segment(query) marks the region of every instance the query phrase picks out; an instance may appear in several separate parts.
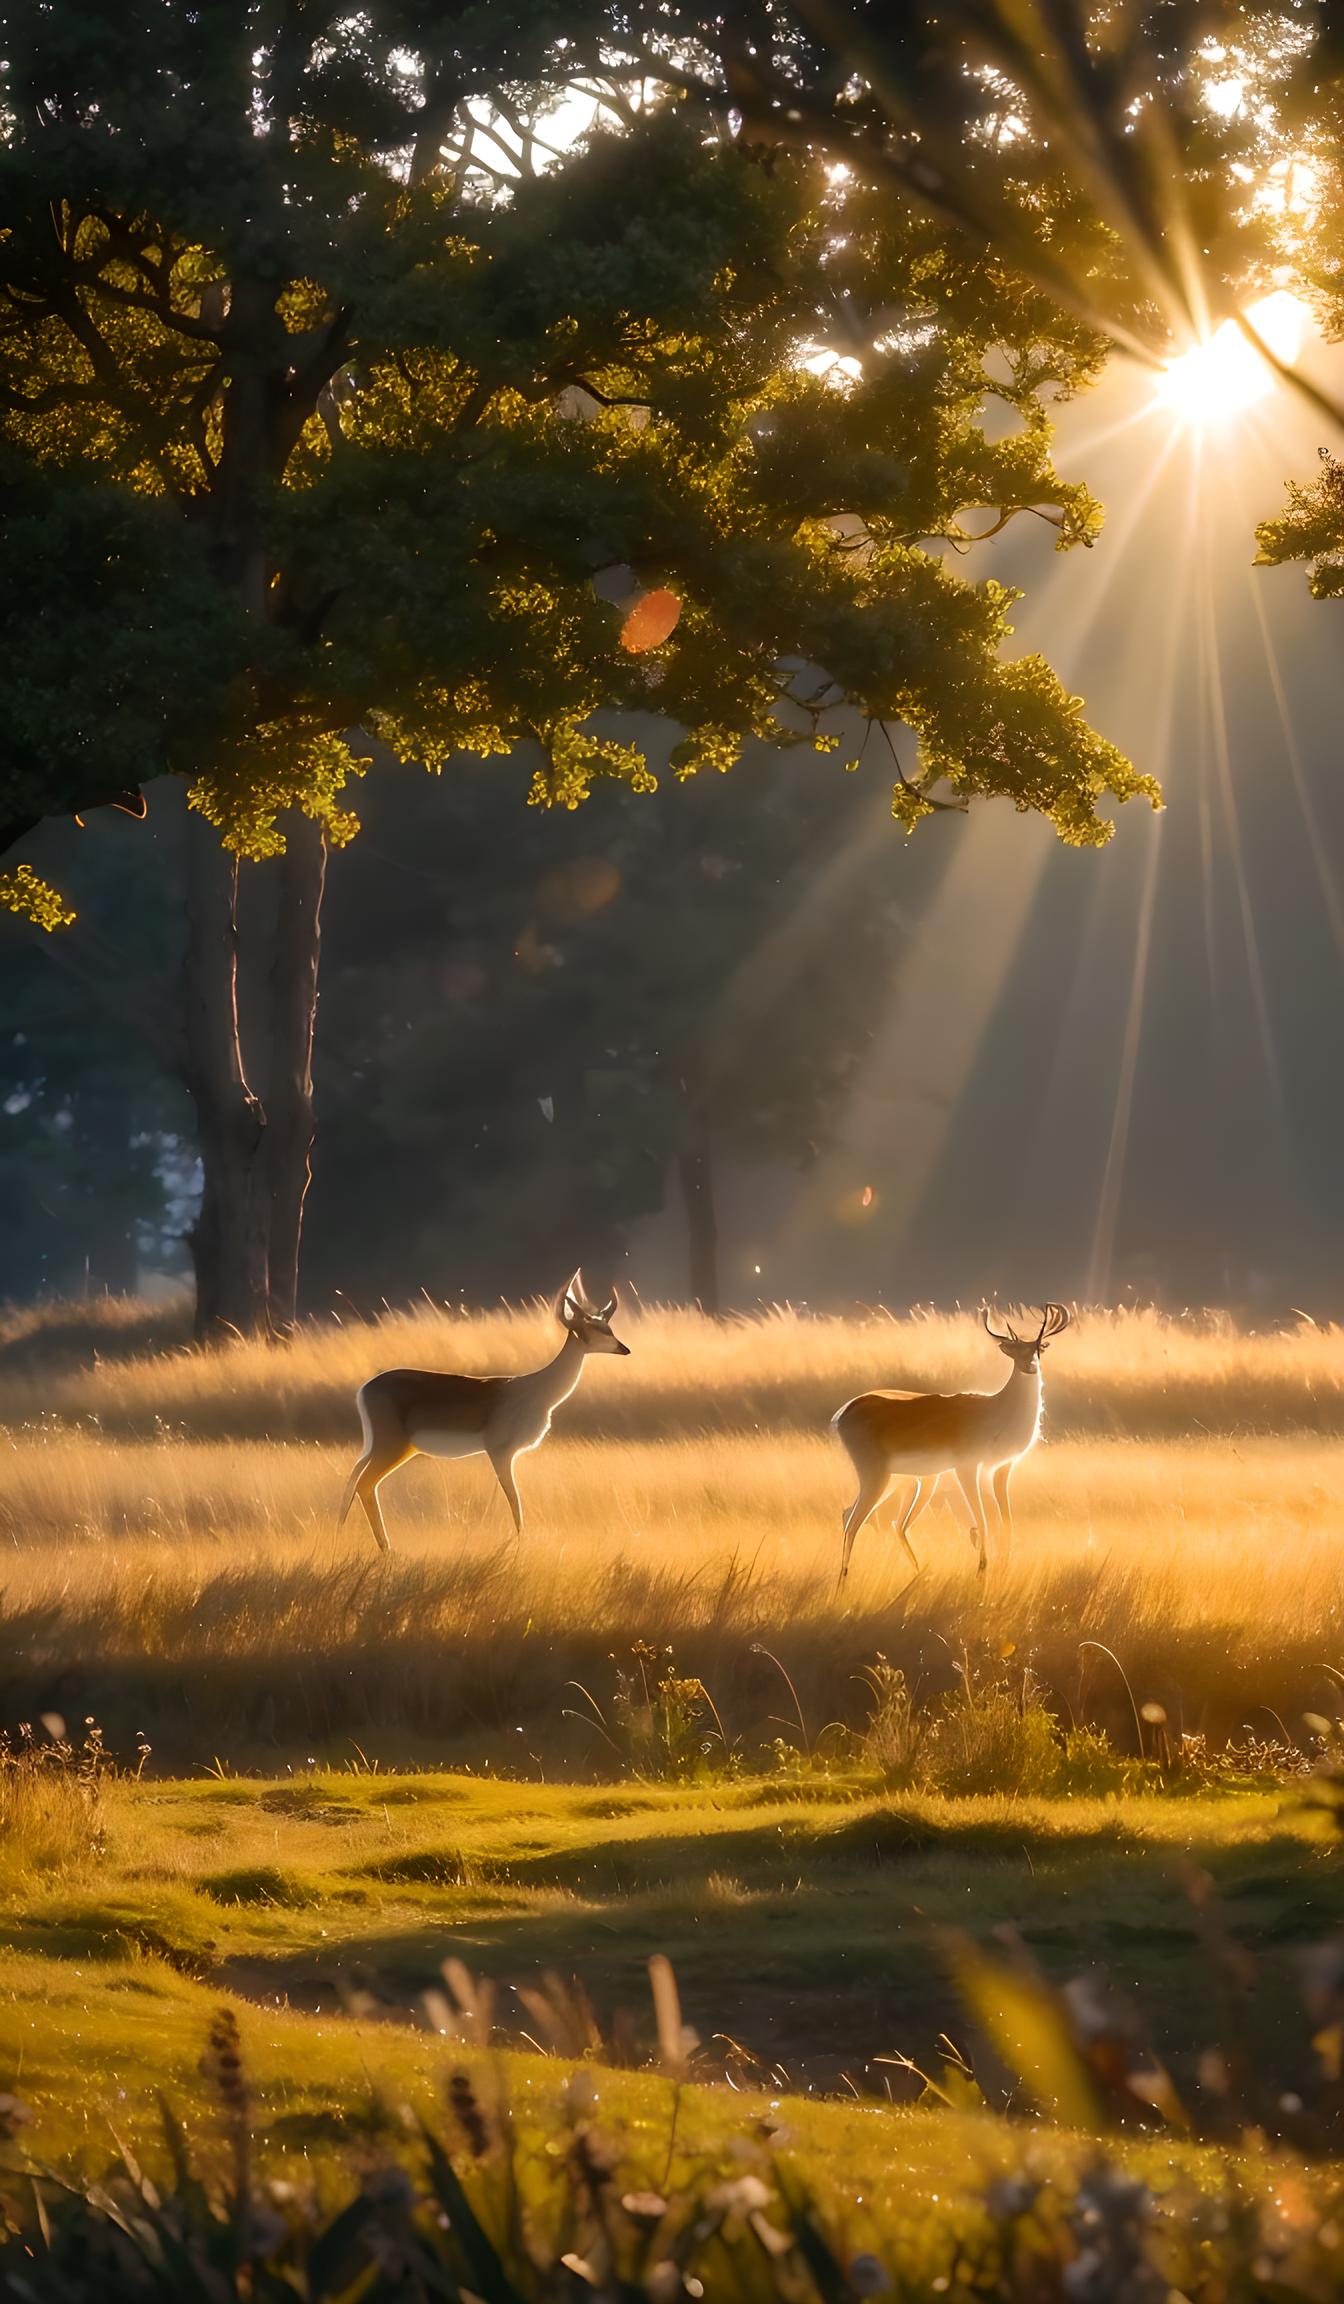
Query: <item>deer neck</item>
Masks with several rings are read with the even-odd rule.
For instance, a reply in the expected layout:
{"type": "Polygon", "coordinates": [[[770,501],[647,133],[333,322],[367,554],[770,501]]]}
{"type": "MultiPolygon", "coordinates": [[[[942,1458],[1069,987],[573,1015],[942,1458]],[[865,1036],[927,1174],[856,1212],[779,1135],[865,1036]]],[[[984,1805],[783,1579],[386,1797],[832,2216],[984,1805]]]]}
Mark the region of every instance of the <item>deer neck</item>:
{"type": "Polygon", "coordinates": [[[1014,1431],[1021,1430],[1028,1442],[1034,1438],[1039,1427],[1043,1403],[1043,1378],[1039,1357],[1033,1374],[1012,1366],[999,1395],[1007,1422],[1011,1422],[1014,1431]]]}
{"type": "Polygon", "coordinates": [[[549,1414],[572,1394],[583,1373],[586,1357],[584,1349],[576,1335],[570,1330],[553,1359],[528,1376],[519,1380],[540,1408],[549,1414]]]}

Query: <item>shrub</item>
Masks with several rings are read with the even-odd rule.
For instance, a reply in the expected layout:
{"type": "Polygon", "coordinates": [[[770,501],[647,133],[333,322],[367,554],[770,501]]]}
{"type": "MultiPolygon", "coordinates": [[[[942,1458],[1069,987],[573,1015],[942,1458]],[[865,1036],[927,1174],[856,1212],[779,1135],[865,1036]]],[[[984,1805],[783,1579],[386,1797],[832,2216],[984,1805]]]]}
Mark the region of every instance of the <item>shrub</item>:
{"type": "Polygon", "coordinates": [[[858,1756],[863,1764],[874,1769],[889,1787],[907,1787],[914,1781],[926,1725],[917,1710],[903,1671],[881,1654],[860,1676],[870,1690],[872,1701],[867,1724],[859,1741],[858,1756]]]}
{"type": "MultiPolygon", "coordinates": [[[[14,1734],[0,1729],[0,1884],[17,1884],[36,1872],[63,1872],[99,1855],[102,1847],[101,1787],[116,1766],[105,1747],[101,1729],[91,1717],[85,1720],[83,1740],[74,1743],[59,1716],[47,1715],[38,1728],[23,1722],[14,1734]]],[[[135,1773],[138,1777],[149,1754],[149,1746],[140,1738],[135,1773]]]]}
{"type": "Polygon", "coordinates": [[[1069,1728],[1064,1732],[1059,1770],[1059,1789],[1085,1798],[1117,1795],[1132,1787],[1138,1769],[1113,1747],[1105,1733],[1089,1724],[1069,1728]]]}
{"type": "Polygon", "coordinates": [[[570,1683],[589,1709],[581,1712],[566,1707],[566,1716],[595,1729],[633,1775],[641,1777],[686,1782],[700,1777],[735,1773],[738,1755],[728,1741],[710,1692],[699,1678],[678,1672],[670,1645],[659,1648],[641,1637],[632,1646],[629,1665],[618,1664],[609,1712],[605,1712],[587,1688],[577,1681],[570,1683]]]}
{"type": "Polygon", "coordinates": [[[919,1781],[948,1794],[1006,1793],[1031,1796],[1049,1793],[1059,1785],[1063,1755],[1059,1725],[1028,1672],[1016,1687],[998,1679],[978,1686],[967,1667],[960,1686],[944,1697],[935,1712],[919,1757],[919,1781]]]}

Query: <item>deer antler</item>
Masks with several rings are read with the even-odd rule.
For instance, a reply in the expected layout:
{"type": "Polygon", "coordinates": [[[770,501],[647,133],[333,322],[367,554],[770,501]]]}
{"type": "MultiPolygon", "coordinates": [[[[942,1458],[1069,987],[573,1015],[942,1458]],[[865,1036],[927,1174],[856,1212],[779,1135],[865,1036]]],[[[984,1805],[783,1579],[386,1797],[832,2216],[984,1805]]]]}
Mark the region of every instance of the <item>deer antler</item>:
{"type": "Polygon", "coordinates": [[[1019,1341],[1010,1321],[1005,1332],[1000,1332],[991,1324],[990,1315],[988,1307],[983,1307],[982,1312],[983,1324],[988,1335],[993,1339],[1000,1342],[1011,1341],[1019,1341]]]}

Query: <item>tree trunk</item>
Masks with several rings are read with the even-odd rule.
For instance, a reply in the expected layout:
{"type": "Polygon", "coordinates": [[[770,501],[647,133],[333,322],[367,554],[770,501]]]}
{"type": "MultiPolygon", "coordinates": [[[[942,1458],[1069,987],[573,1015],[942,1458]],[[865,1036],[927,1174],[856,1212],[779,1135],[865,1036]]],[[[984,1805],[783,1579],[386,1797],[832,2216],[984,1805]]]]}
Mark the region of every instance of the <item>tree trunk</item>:
{"type": "Polygon", "coordinates": [[[716,1319],[720,1313],[717,1216],[715,1204],[712,1153],[708,1134],[698,1132],[678,1151],[677,1165],[687,1229],[689,1291],[692,1302],[706,1315],[716,1319]]]}
{"type": "Polygon", "coordinates": [[[202,1175],[202,1202],[190,1243],[197,1286],[196,1334],[200,1341],[228,1333],[265,1334],[291,1326],[296,1315],[300,1240],[313,1143],[312,1067],[326,854],[325,832],[297,811],[286,826],[287,850],[281,865],[275,913],[264,937],[241,939],[258,973],[243,976],[238,915],[238,866],[200,815],[184,810],[183,856],[186,938],[179,1014],[127,977],[119,955],[81,934],[89,953],[67,950],[63,940],[44,940],[43,948],[123,1025],[135,1031],[191,1096],[202,1175]],[[243,1053],[245,1019],[249,1044],[264,1051],[269,1069],[265,1106],[251,1085],[243,1053]],[[240,1019],[240,979],[247,998],[240,1019]]]}
{"type": "Polygon", "coordinates": [[[269,1211],[264,1150],[267,1118],[244,1070],[238,1023],[237,861],[220,847],[217,833],[192,811],[186,825],[187,940],[184,967],[184,1080],[194,1104],[203,1177],[202,1203],[191,1241],[196,1279],[196,1334],[199,1341],[229,1333],[260,1334],[269,1329],[268,1276],[269,1211]]]}
{"type": "Polygon", "coordinates": [[[310,1182],[314,1123],[312,1059],[317,1010],[322,908],[328,847],[323,827],[297,811],[285,823],[286,850],[280,865],[270,985],[270,1072],[267,1095],[267,1158],[269,1189],[269,1284],[271,1323],[278,1331],[291,1327],[297,1318],[300,1249],[304,1208],[310,1182]]]}

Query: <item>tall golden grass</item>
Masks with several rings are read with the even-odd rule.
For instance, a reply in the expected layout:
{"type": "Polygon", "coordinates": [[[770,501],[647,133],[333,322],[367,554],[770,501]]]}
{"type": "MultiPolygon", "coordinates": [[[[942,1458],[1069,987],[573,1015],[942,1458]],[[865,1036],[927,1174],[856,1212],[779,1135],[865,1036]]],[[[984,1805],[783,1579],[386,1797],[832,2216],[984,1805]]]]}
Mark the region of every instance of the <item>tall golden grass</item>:
{"type": "MultiPolygon", "coordinates": [[[[147,1338],[182,1338],[182,1315],[110,1300],[46,1315],[12,1313],[0,1321],[0,1426],[84,1420],[115,1436],[332,1440],[356,1436],[353,1392],[376,1369],[405,1364],[501,1374],[538,1363],[559,1341],[554,1318],[544,1305],[467,1314],[435,1306],[305,1325],[283,1346],[244,1342],[212,1351],[143,1349],[147,1338]]],[[[634,1348],[630,1362],[596,1361],[564,1416],[573,1436],[671,1438],[698,1431],[823,1430],[833,1410],[857,1390],[879,1385],[940,1389],[998,1384],[1007,1369],[971,1312],[816,1316],[786,1307],[716,1324],[683,1309],[630,1307],[617,1324],[634,1348]]],[[[1278,1333],[1247,1333],[1216,1312],[1173,1317],[1146,1310],[1085,1310],[1047,1360],[1050,1427],[1060,1434],[1344,1433],[1344,1329],[1299,1322],[1278,1333]]]]}
{"type": "Polygon", "coordinates": [[[537,1361],[557,1334],[543,1309],[466,1318],[438,1310],[307,1329],[287,1346],[151,1351],[144,1309],[79,1308],[42,1323],[16,1315],[0,1330],[0,1655],[11,1713],[97,1711],[114,1743],[142,1725],[180,1762],[340,1750],[547,1767],[603,1763],[603,1741],[576,1681],[604,1707],[635,1642],[647,1642],[705,1680],[733,1737],[812,1742],[828,1719],[862,1714],[861,1668],[881,1651],[931,1694],[949,1683],[964,1653],[986,1670],[1038,1673],[1058,1707],[1133,1737],[1130,1693],[1217,1737],[1335,1709],[1344,1661],[1344,1333],[1307,1326],[1257,1337],[1213,1319],[1086,1313],[1047,1360],[1048,1439],[1019,1475],[1014,1555],[977,1580],[966,1530],[940,1505],[915,1534],[924,1572],[913,1582],[881,1524],[864,1531],[845,1593],[835,1583],[849,1468],[825,1428],[834,1407],[866,1384],[995,1384],[1005,1367],[970,1315],[818,1319],[790,1310],[717,1326],[683,1311],[642,1312],[625,1323],[634,1357],[596,1361],[549,1443],[521,1468],[528,1525],[519,1544],[485,1465],[414,1464],[383,1490],[395,1554],[382,1561],[355,1517],[337,1534],[334,1511],[356,1442],[353,1390],[374,1369],[403,1362],[498,1371],[537,1361]]]}

